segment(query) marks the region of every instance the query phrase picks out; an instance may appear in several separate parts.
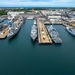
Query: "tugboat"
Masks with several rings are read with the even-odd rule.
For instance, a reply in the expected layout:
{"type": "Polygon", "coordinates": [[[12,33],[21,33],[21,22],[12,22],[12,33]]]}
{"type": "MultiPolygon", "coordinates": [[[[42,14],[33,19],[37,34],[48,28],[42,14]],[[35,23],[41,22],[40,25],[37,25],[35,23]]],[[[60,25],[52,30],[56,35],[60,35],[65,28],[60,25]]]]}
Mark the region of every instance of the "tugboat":
{"type": "Polygon", "coordinates": [[[71,27],[66,27],[66,30],[71,34],[74,36],[75,36],[75,28],[73,27],[69,28],[71,27]]]}
{"type": "Polygon", "coordinates": [[[37,37],[37,26],[35,25],[33,25],[31,29],[31,37],[33,40],[34,42],[37,37]]]}

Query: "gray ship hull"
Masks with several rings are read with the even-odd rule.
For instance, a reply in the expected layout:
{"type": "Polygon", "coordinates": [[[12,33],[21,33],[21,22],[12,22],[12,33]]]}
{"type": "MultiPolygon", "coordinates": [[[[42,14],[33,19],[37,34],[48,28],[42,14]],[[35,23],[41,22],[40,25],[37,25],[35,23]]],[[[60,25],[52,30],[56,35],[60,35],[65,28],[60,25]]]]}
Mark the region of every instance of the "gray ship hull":
{"type": "Polygon", "coordinates": [[[50,26],[47,26],[47,29],[50,36],[53,42],[57,44],[61,44],[62,42],[62,40],[60,38],[58,33],[55,28],[52,27],[51,29],[50,26]]]}
{"type": "Polygon", "coordinates": [[[75,34],[70,31],[70,30],[66,28],[67,32],[74,36],[75,36],[75,34]]]}
{"type": "Polygon", "coordinates": [[[35,41],[37,38],[37,26],[35,25],[36,26],[33,25],[31,29],[31,34],[30,35],[33,41],[35,41]]]}
{"type": "Polygon", "coordinates": [[[13,35],[8,36],[7,38],[10,39],[14,38],[18,33],[20,31],[21,27],[24,23],[24,18],[21,23],[20,22],[19,26],[17,30],[14,29],[13,33],[14,31],[13,35]]]}
{"type": "Polygon", "coordinates": [[[15,33],[7,38],[10,39],[11,39],[15,37],[18,33],[20,31],[21,27],[20,27],[14,32],[15,33]]]}

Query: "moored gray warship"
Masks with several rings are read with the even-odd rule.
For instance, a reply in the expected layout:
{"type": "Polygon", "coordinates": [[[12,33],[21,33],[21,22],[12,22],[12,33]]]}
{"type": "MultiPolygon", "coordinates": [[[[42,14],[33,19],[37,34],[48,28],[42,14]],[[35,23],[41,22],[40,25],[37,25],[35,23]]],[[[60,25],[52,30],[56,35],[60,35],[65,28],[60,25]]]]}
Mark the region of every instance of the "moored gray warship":
{"type": "Polygon", "coordinates": [[[52,39],[54,43],[62,43],[62,41],[60,37],[59,38],[59,34],[53,26],[51,25],[52,26],[47,26],[47,31],[48,29],[49,34],[52,39]]]}

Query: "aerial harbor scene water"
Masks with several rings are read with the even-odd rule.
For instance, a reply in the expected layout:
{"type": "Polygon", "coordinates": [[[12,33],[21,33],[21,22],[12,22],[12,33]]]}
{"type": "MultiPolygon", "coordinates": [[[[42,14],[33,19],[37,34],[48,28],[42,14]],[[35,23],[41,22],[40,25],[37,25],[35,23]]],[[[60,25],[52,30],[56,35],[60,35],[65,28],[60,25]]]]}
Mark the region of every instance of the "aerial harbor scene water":
{"type": "MultiPolygon", "coordinates": [[[[0,75],[75,75],[75,8],[71,7],[29,7],[13,7],[7,6],[9,7],[4,7],[0,5],[1,9],[0,7],[0,75]]],[[[12,3],[10,2],[11,6],[13,2],[12,3]]],[[[58,2],[57,0],[56,4],[58,2]]],[[[62,3],[64,3],[63,0],[62,3]]],[[[48,2],[47,4],[49,5],[48,2]]]]}

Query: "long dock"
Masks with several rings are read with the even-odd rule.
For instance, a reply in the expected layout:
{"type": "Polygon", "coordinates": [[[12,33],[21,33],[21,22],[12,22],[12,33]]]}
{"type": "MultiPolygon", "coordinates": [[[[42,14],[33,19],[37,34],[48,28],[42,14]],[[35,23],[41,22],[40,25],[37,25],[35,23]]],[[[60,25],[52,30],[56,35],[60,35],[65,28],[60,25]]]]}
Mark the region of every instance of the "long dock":
{"type": "Polygon", "coordinates": [[[45,27],[44,23],[43,23],[38,19],[37,20],[38,33],[38,40],[39,44],[52,44],[52,41],[45,27]]]}

